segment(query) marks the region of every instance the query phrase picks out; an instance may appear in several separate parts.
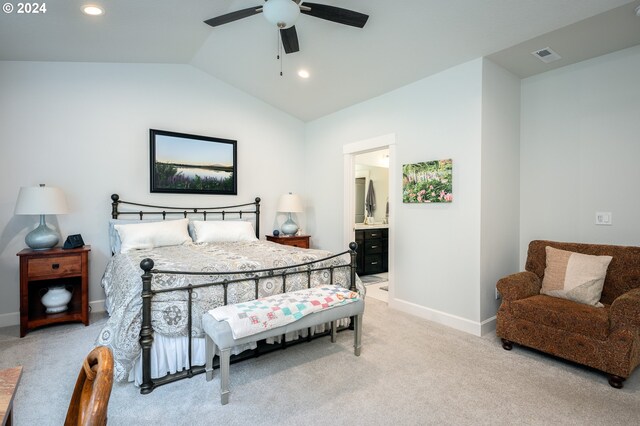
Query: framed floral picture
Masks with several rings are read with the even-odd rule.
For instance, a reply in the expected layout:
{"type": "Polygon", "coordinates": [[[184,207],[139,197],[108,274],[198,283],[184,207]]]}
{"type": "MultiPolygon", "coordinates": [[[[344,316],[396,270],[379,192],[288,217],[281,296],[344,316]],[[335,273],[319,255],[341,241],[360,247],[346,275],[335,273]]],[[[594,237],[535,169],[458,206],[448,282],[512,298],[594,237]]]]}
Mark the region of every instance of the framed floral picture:
{"type": "Polygon", "coordinates": [[[452,159],[447,159],[443,160],[439,160],[403,165],[403,203],[449,203],[453,201],[452,190],[452,159]]]}

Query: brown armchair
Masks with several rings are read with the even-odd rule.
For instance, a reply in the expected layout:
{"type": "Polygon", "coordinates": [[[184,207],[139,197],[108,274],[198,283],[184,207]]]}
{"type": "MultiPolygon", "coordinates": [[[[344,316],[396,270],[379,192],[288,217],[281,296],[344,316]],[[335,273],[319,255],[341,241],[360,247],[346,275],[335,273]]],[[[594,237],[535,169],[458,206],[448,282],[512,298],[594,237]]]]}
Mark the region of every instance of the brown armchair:
{"type": "Polygon", "coordinates": [[[496,334],[501,337],[504,350],[511,350],[513,342],[526,346],[606,372],[609,376],[609,384],[615,388],[622,388],[624,381],[640,363],[640,247],[553,242],[536,240],[530,243],[525,267],[526,271],[507,276],[498,281],[497,288],[503,298],[498,312],[496,334]],[[607,255],[612,256],[607,272],[600,301],[605,307],[598,307],[540,294],[546,263],[546,246],[568,251],[590,255],[607,255]]]}

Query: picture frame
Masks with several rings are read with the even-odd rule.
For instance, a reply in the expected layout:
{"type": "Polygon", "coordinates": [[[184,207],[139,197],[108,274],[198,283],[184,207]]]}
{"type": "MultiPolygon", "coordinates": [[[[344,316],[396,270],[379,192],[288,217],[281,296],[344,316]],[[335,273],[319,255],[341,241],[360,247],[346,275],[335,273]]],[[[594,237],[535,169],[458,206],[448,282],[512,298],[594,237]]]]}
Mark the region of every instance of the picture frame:
{"type": "Polygon", "coordinates": [[[402,191],[403,203],[450,203],[453,201],[452,178],[452,159],[445,159],[402,165],[402,191]]]}
{"type": "Polygon", "coordinates": [[[150,192],[157,193],[219,194],[224,195],[237,195],[237,141],[213,137],[181,133],[154,129],[150,129],[150,192]]]}

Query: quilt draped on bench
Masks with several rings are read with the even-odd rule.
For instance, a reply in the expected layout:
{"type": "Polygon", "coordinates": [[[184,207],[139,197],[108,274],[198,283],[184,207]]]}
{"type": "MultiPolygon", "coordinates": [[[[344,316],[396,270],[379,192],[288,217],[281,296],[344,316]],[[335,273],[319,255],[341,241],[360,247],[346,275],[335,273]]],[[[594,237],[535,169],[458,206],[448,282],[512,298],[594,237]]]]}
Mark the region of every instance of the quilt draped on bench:
{"type": "Polygon", "coordinates": [[[227,321],[232,331],[233,337],[237,339],[255,334],[291,323],[306,315],[336,306],[353,302],[359,299],[359,294],[335,285],[328,285],[265,297],[251,301],[218,307],[208,312],[218,321],[227,321]]]}

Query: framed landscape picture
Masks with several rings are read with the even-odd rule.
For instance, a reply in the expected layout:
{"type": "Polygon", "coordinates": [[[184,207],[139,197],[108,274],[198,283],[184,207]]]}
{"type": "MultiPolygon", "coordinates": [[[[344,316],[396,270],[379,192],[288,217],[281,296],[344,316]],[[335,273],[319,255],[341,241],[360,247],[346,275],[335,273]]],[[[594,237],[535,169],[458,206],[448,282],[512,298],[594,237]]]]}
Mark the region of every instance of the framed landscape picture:
{"type": "Polygon", "coordinates": [[[218,194],[237,195],[237,141],[217,138],[150,129],[150,172],[151,192],[171,193],[218,194]]]}
{"type": "Polygon", "coordinates": [[[448,203],[453,201],[452,188],[452,159],[446,159],[444,160],[439,160],[403,165],[403,203],[448,203]]]}

